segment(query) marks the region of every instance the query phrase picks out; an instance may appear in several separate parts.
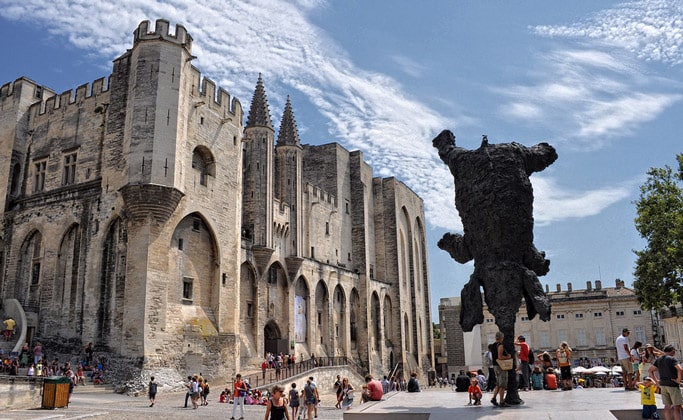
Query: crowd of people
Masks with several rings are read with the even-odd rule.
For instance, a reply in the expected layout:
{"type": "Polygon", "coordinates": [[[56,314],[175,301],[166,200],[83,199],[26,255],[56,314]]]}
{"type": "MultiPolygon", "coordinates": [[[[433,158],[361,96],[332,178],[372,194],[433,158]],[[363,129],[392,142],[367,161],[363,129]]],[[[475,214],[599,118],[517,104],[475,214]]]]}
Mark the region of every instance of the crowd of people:
{"type": "Polygon", "coordinates": [[[660,350],[651,345],[636,341],[631,347],[629,339],[630,333],[629,328],[623,328],[622,333],[615,339],[619,374],[605,379],[606,373],[574,373],[571,368],[579,366],[572,358],[572,349],[565,340],[554,352],[545,351],[535,356],[523,335],[514,339],[514,346],[519,349],[510,355],[503,344],[504,336],[502,332],[496,333],[494,342],[488,346],[488,350],[484,355],[484,369],[480,369],[475,373],[462,370],[457,377],[436,379],[439,386],[452,386],[455,392],[468,392],[468,405],[480,405],[485,391],[492,393],[491,404],[497,407],[505,407],[509,404],[505,401],[509,374],[516,374],[519,390],[570,390],[596,386],[623,386],[625,391],[639,391],[643,409],[642,418],[659,418],[655,396],[660,392],[664,408],[664,416],[667,420],[680,419],[683,414],[683,396],[680,385],[683,381],[683,368],[675,357],[676,350],[671,344],[660,350]],[[515,359],[515,364],[507,363],[515,359]]]}

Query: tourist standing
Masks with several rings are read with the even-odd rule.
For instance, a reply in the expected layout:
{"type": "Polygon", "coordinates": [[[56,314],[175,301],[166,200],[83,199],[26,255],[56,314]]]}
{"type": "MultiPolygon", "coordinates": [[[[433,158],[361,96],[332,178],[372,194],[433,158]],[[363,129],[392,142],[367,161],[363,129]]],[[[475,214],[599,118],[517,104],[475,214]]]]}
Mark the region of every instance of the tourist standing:
{"type": "Polygon", "coordinates": [[[498,360],[504,360],[511,359],[511,356],[505,351],[503,343],[504,335],[500,330],[495,335],[495,351],[492,351],[495,376],[496,376],[496,387],[494,388],[493,395],[491,402],[494,406],[506,407],[507,405],[504,401],[508,380],[508,371],[501,368],[498,364],[498,360]],[[499,401],[496,401],[497,394],[499,397],[499,401]]]}
{"type": "Polygon", "coordinates": [[[633,378],[633,358],[630,351],[628,338],[630,334],[630,330],[627,328],[622,328],[622,334],[615,340],[615,344],[617,352],[617,357],[622,370],[622,375],[624,379],[624,386],[625,390],[634,390],[635,388],[633,378]]]}
{"type": "Polygon", "coordinates": [[[556,351],[556,357],[560,368],[560,372],[562,384],[562,390],[573,390],[571,368],[571,349],[566,341],[563,341],[560,346],[556,351]]]}
{"type": "Polygon", "coordinates": [[[157,388],[158,384],[156,383],[155,378],[156,377],[152,376],[148,385],[148,397],[150,402],[150,406],[148,407],[153,407],[155,403],[155,399],[157,392],[157,388]]]}
{"type": "Polygon", "coordinates": [[[665,406],[665,420],[671,420],[675,419],[677,420],[681,418],[681,406],[683,403],[683,397],[680,389],[680,385],[683,380],[683,369],[678,361],[674,356],[676,349],[671,345],[667,345],[663,350],[663,355],[655,360],[648,373],[653,380],[660,388],[662,400],[665,406]],[[674,417],[671,416],[671,408],[673,407],[674,417]]]}
{"type": "Polygon", "coordinates": [[[520,366],[522,375],[522,391],[528,391],[530,384],[530,375],[531,373],[529,356],[530,348],[526,341],[524,336],[520,335],[514,343],[514,345],[519,347],[518,357],[520,362],[520,366]]]}
{"type": "Polygon", "coordinates": [[[636,341],[631,349],[630,353],[633,359],[634,384],[638,383],[644,375],[641,376],[639,367],[642,359],[642,344],[640,341],[636,341]]]}
{"type": "Polygon", "coordinates": [[[641,355],[641,361],[639,367],[640,375],[641,379],[648,375],[649,370],[655,360],[663,354],[663,352],[649,344],[646,344],[644,352],[641,355]]]}
{"type": "Polygon", "coordinates": [[[238,373],[235,378],[233,386],[233,403],[232,416],[230,420],[235,420],[236,409],[239,404],[240,407],[240,415],[239,419],[242,420],[244,417],[244,403],[247,391],[247,386],[242,380],[242,376],[238,373]]]}

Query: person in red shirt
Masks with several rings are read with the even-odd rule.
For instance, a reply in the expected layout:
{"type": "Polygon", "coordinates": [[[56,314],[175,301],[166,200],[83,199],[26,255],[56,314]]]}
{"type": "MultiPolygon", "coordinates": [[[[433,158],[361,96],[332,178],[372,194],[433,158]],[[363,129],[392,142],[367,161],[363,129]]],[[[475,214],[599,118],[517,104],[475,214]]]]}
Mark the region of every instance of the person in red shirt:
{"type": "Polygon", "coordinates": [[[237,374],[233,386],[233,404],[232,415],[231,420],[235,420],[235,417],[237,406],[240,405],[240,419],[243,419],[244,413],[244,409],[245,399],[247,392],[247,385],[242,380],[241,374],[237,374]]]}
{"type": "Polygon", "coordinates": [[[481,405],[482,392],[480,387],[476,378],[472,378],[470,386],[468,387],[469,401],[468,405],[481,405]],[[473,402],[474,399],[474,404],[473,402]]]}
{"type": "Polygon", "coordinates": [[[520,361],[522,377],[522,387],[523,391],[527,391],[530,387],[530,375],[531,371],[530,366],[529,353],[530,349],[528,344],[526,342],[524,336],[520,335],[514,343],[514,345],[519,347],[519,351],[518,356],[520,361]]]}
{"type": "Polygon", "coordinates": [[[382,385],[378,380],[374,379],[372,375],[369,374],[365,376],[365,380],[367,388],[362,396],[362,402],[373,401],[379,401],[382,399],[383,393],[382,385]]]}
{"type": "Polygon", "coordinates": [[[554,368],[549,368],[547,369],[546,380],[546,389],[549,390],[556,390],[558,386],[557,383],[557,378],[553,369],[554,368]]]}

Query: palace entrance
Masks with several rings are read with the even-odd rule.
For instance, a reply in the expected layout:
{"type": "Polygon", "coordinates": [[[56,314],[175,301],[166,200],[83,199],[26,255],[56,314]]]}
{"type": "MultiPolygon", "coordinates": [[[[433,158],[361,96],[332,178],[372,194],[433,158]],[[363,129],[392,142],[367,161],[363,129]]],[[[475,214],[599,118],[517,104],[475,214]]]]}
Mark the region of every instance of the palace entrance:
{"type": "Polygon", "coordinates": [[[287,354],[289,353],[289,341],[287,337],[283,337],[280,328],[274,320],[270,320],[264,327],[264,353],[271,353],[276,354],[280,353],[287,354]]]}

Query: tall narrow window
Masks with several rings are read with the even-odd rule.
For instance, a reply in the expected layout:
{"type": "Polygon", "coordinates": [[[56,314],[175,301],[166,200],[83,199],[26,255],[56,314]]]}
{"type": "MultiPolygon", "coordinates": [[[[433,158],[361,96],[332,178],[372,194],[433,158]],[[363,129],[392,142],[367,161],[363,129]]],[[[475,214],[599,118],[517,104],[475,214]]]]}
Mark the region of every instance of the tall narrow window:
{"type": "Polygon", "coordinates": [[[34,180],[33,191],[38,192],[43,191],[45,186],[46,168],[47,160],[43,160],[34,162],[34,180]]]}
{"type": "Polygon", "coordinates": [[[77,153],[73,153],[65,154],[64,159],[63,181],[62,184],[65,185],[71,185],[75,183],[76,179],[76,171],[77,153]]]}
{"type": "Polygon", "coordinates": [[[191,304],[193,300],[193,279],[189,277],[184,277],[182,287],[183,287],[182,292],[182,302],[185,304],[191,304]]]}

